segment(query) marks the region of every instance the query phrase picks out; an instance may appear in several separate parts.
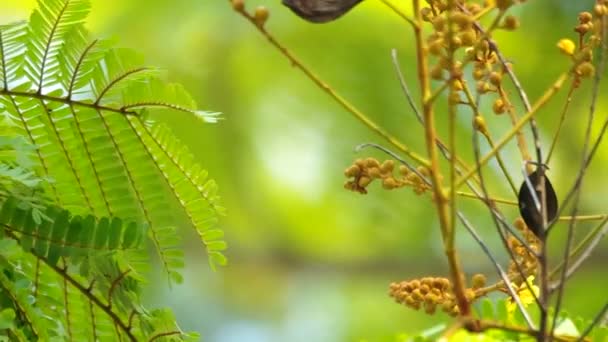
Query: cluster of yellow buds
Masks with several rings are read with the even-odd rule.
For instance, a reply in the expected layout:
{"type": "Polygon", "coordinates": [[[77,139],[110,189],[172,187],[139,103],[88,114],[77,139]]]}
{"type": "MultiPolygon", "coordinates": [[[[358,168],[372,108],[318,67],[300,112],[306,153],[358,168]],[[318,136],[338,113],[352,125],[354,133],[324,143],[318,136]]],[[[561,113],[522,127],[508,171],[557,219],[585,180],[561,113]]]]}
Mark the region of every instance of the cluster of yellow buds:
{"type": "MultiPolygon", "coordinates": [[[[440,308],[444,312],[452,316],[456,316],[460,313],[450,280],[442,277],[422,277],[424,278],[391,283],[389,287],[389,294],[397,302],[415,310],[423,309],[427,314],[433,314],[440,308]]],[[[467,301],[471,302],[485,293],[478,293],[477,290],[485,286],[486,278],[483,274],[475,274],[472,279],[472,287],[465,290],[467,301]]]]}
{"type": "Polygon", "coordinates": [[[508,238],[507,242],[509,248],[513,253],[515,260],[511,260],[508,271],[508,274],[514,276],[519,274],[516,264],[519,264],[521,269],[527,274],[525,275],[535,274],[538,266],[538,261],[536,255],[540,249],[540,241],[532,231],[527,226],[522,218],[517,218],[514,223],[515,228],[520,231],[524,240],[530,248],[528,250],[518,239],[512,236],[508,238]]]}
{"type": "Polygon", "coordinates": [[[474,21],[472,13],[457,9],[450,11],[445,11],[447,4],[442,1],[430,1],[431,7],[422,9],[422,18],[433,26],[433,32],[427,38],[427,51],[433,56],[437,57],[437,61],[430,71],[430,76],[436,80],[443,80],[448,73],[453,80],[462,74],[462,61],[457,61],[453,64],[450,63],[450,54],[460,48],[472,47],[477,43],[479,36],[473,25],[474,21]]]}
{"type": "MultiPolygon", "coordinates": [[[[367,193],[367,187],[375,180],[381,181],[383,188],[389,190],[410,186],[414,189],[415,193],[420,194],[430,189],[429,185],[415,173],[409,170],[406,166],[402,165],[398,167],[399,176],[395,176],[395,162],[389,159],[381,162],[374,158],[367,158],[365,159],[358,159],[344,171],[345,176],[350,179],[344,185],[345,189],[365,194],[367,193]]],[[[428,176],[428,170],[424,167],[420,167],[416,170],[423,176],[428,176]]]]}
{"type": "Polygon", "coordinates": [[[503,65],[487,40],[483,40],[477,44],[472,48],[467,49],[467,55],[469,59],[473,61],[473,70],[472,74],[473,78],[476,82],[476,89],[479,94],[494,93],[498,93],[499,97],[493,102],[493,112],[497,114],[501,114],[508,110],[509,103],[502,95],[501,90],[504,75],[509,71],[505,68],[510,68],[510,64],[503,65]]]}
{"type": "Polygon", "coordinates": [[[574,31],[578,33],[581,46],[577,48],[576,44],[572,40],[565,38],[559,40],[557,44],[558,49],[564,54],[572,58],[574,65],[574,72],[577,82],[576,86],[580,83],[580,79],[592,77],[595,73],[595,69],[593,63],[593,50],[601,44],[602,26],[602,20],[608,13],[608,0],[596,0],[596,4],[592,13],[587,11],[579,13],[578,18],[578,24],[574,27],[574,31]]]}

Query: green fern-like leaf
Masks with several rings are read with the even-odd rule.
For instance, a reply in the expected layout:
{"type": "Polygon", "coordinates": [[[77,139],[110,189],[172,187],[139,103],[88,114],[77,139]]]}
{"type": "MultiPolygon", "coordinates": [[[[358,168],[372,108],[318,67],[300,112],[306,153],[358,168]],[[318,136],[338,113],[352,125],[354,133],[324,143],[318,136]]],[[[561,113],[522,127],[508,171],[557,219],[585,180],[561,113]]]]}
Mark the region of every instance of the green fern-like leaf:
{"type": "Polygon", "coordinates": [[[25,251],[33,248],[38,256],[47,258],[50,264],[56,265],[60,258],[68,258],[73,263],[77,263],[80,258],[88,257],[92,254],[109,253],[117,250],[136,249],[141,241],[144,234],[143,227],[134,222],[124,224],[121,219],[117,218],[110,219],[106,218],[97,219],[92,216],[85,217],[73,216],[67,211],[54,207],[46,208],[45,218],[41,223],[36,223],[31,208],[25,210],[20,207],[18,201],[14,198],[9,198],[1,204],[0,215],[0,224],[4,229],[20,238],[20,242],[25,251]]]}
{"type": "Polygon", "coordinates": [[[27,25],[19,24],[3,27],[0,32],[1,73],[5,82],[0,92],[0,110],[7,112],[20,134],[38,148],[35,152],[37,174],[54,180],[47,183],[45,191],[55,203],[74,214],[116,217],[126,220],[145,222],[149,229],[149,235],[164,268],[171,279],[179,282],[183,259],[175,219],[166,203],[167,194],[171,194],[181,205],[207,248],[212,266],[225,264],[223,235],[216,227],[217,217],[224,212],[218,202],[215,183],[207,178],[206,172],[184,152],[185,148],[165,127],[146,118],[144,111],[183,113],[197,117],[207,122],[215,122],[218,116],[197,109],[192,99],[181,86],[166,83],[158,69],[144,65],[142,57],[130,50],[110,48],[111,42],[100,40],[89,41],[83,23],[89,8],[88,2],[80,0],[53,0],[41,2],[39,9],[33,13],[27,25]]]}
{"type": "Polygon", "coordinates": [[[160,118],[189,114],[205,122],[217,122],[217,114],[200,111],[183,87],[165,82],[162,71],[144,64],[142,56],[128,49],[115,48],[110,40],[90,40],[83,24],[90,7],[87,0],[40,0],[38,9],[32,13],[29,22],[0,26],[0,212],[0,338],[19,341],[42,340],[114,341],[165,340],[197,340],[199,335],[182,333],[168,310],[147,311],[140,303],[141,288],[149,263],[143,236],[148,237],[169,280],[181,283],[180,271],[184,264],[179,231],[180,222],[174,217],[172,200],[181,207],[207,250],[211,267],[225,264],[223,232],[217,228],[218,217],[223,215],[215,183],[165,125],[149,120],[149,112],[160,118]]]}

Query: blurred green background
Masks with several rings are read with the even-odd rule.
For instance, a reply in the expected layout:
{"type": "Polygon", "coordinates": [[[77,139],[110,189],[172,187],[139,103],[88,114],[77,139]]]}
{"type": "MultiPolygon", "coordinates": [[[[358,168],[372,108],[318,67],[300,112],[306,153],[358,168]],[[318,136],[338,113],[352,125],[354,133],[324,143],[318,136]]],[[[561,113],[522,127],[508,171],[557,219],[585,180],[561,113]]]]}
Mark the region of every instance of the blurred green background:
{"type": "MultiPolygon", "coordinates": [[[[420,331],[446,319],[444,315],[428,316],[395,304],[387,295],[388,283],[416,277],[447,274],[435,212],[428,196],[417,196],[409,189],[387,192],[375,183],[366,197],[343,190],[343,170],[360,156],[386,157],[375,151],[354,152],[354,146],[363,142],[382,142],[297,71],[248,23],[233,12],[226,0],[94,0],[88,26],[96,37],[118,36],[120,44],[143,52],[148,63],[167,69],[171,80],[186,85],[203,109],[222,112],[225,120],[216,125],[202,125],[197,120],[178,115],[167,119],[217,181],[229,215],[220,221],[229,243],[229,266],[214,273],[209,269],[204,251],[190,230],[185,229],[188,260],[184,284],[169,289],[161,274],[151,283],[146,296],[151,304],[172,306],[184,330],[199,330],[206,341],[391,341],[398,333],[420,331]]],[[[377,0],[367,0],[342,19],[327,25],[311,25],[296,17],[276,0],[245,0],[249,10],[260,4],[270,8],[269,30],[337,90],[417,152],[424,153],[423,131],[406,104],[390,60],[390,49],[396,48],[410,87],[416,97],[413,40],[409,27],[377,0]]],[[[592,1],[536,0],[515,9],[523,25],[517,32],[496,34],[532,101],[571,63],[554,48],[560,37],[572,38],[577,12],[591,7],[592,1]]],[[[557,191],[562,197],[576,174],[590,95],[586,84],[577,91],[549,174],[557,191]]],[[[608,283],[606,268],[607,246],[605,240],[592,259],[567,287],[566,308],[574,314],[589,316],[601,307],[608,283]]],[[[608,164],[608,151],[605,143],[591,167],[583,192],[581,213],[608,213],[604,169],[608,164]]],[[[495,280],[493,269],[477,245],[463,233],[457,239],[467,274],[483,272],[495,280]]],[[[491,247],[502,250],[491,220],[483,206],[465,198],[460,205],[491,247]]],[[[564,91],[539,113],[544,145],[548,147],[565,100],[564,91]]],[[[1,22],[27,18],[35,1],[4,0],[0,4],[1,22]]],[[[485,171],[495,193],[513,198],[495,164],[485,171]]],[[[522,181],[519,155],[513,142],[503,154],[517,183],[522,181]]],[[[470,112],[463,111],[459,124],[461,149],[470,149],[470,112]]],[[[499,138],[509,125],[507,117],[492,117],[492,131],[499,138]]],[[[607,117],[608,97],[602,96],[594,132],[607,117]]],[[[554,256],[559,256],[565,225],[552,238],[554,256]]],[[[593,224],[581,224],[576,236],[584,234],[593,224]]],[[[444,124],[446,116],[439,109],[437,121],[444,124]]],[[[506,209],[509,219],[517,217],[515,209],[506,209]]],[[[491,100],[482,107],[487,114],[491,100]]]]}

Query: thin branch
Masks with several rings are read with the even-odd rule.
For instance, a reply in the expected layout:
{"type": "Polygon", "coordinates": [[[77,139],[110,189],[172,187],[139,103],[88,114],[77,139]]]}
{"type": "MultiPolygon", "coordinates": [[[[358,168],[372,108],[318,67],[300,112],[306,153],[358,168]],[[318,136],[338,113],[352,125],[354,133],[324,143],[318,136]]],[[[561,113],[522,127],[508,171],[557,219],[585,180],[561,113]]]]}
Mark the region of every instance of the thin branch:
{"type": "MultiPolygon", "coordinates": [[[[600,86],[607,59],[608,59],[606,38],[607,40],[606,16],[601,17],[602,26],[601,30],[602,40],[602,47],[599,51],[599,66],[596,74],[594,78],[590,106],[588,115],[587,126],[585,131],[581,162],[579,173],[580,182],[574,194],[574,203],[572,209],[571,216],[576,218],[579,208],[581,191],[582,191],[584,176],[587,169],[585,166],[587,162],[585,157],[588,153],[589,147],[591,140],[591,131],[595,115],[600,86]]],[[[573,274],[583,262],[585,255],[584,253],[579,259],[579,263],[571,271],[568,267],[570,251],[572,247],[574,236],[575,220],[570,220],[568,227],[567,238],[563,260],[563,268],[558,286],[556,303],[555,305],[554,324],[555,326],[562,302],[564,286],[569,273],[573,274]]],[[[592,251],[588,249],[589,256],[592,251]]]]}
{"type": "MultiPolygon", "coordinates": [[[[92,293],[92,289],[86,287],[81,284],[65,270],[53,264],[49,263],[47,259],[38,255],[33,250],[29,252],[39,260],[46,264],[51,269],[61,277],[66,280],[82,294],[103,311],[118,325],[131,341],[136,342],[137,340],[130,329],[112,309],[109,305],[104,303],[96,296],[92,293]]],[[[19,242],[20,239],[12,233],[6,232],[9,237],[19,242]]]]}
{"type": "Polygon", "coordinates": [[[463,214],[459,212],[458,215],[459,218],[463,224],[488,257],[492,263],[503,282],[509,293],[511,297],[512,297],[530,329],[535,329],[535,325],[529,315],[522,303],[517,293],[513,287],[507,275],[504,271],[499,263],[493,255],[490,250],[488,246],[483,242],[481,238],[474,229],[472,225],[466,219],[463,214]]]}
{"type": "Polygon", "coordinates": [[[388,7],[395,13],[400,17],[410,24],[413,28],[417,25],[413,20],[413,19],[408,16],[404,13],[398,8],[389,1],[387,0],[381,0],[382,3],[388,7]]]}
{"type": "Polygon", "coordinates": [[[18,91],[10,90],[6,89],[0,89],[0,95],[6,95],[11,97],[15,96],[45,100],[51,102],[55,102],[98,110],[113,112],[118,113],[125,115],[136,115],[139,114],[135,111],[129,111],[101,105],[79,101],[76,101],[66,97],[59,97],[42,94],[35,93],[24,91],[18,91]]]}
{"type": "Polygon", "coordinates": [[[183,333],[180,331],[171,331],[169,332],[159,333],[151,337],[148,341],[148,342],[152,342],[160,338],[168,336],[176,335],[180,335],[183,333]]]}
{"type": "MultiPolygon", "coordinates": [[[[589,243],[585,249],[581,251],[578,259],[572,263],[572,264],[567,270],[567,264],[566,262],[567,258],[564,258],[559,266],[562,268],[562,275],[560,281],[551,287],[551,292],[563,286],[566,280],[570,278],[591,255],[594,250],[599,244],[604,237],[608,234],[608,224],[607,226],[608,219],[603,221],[601,225],[598,225],[598,227],[603,227],[595,236],[589,243]]],[[[569,258],[578,253],[579,247],[583,246],[582,242],[568,257],[569,258]]]]}
{"type": "MultiPolygon", "coordinates": [[[[424,121],[421,114],[419,109],[418,109],[412,96],[399,63],[397,56],[397,50],[392,48],[391,53],[391,59],[401,87],[403,92],[405,95],[408,103],[417,120],[420,124],[424,126],[424,121]]],[[[437,137],[436,142],[437,146],[440,150],[446,160],[452,160],[452,153],[439,137],[437,137]]],[[[462,169],[467,170],[470,168],[456,155],[455,158],[458,163],[462,169]]],[[[459,174],[461,174],[461,170],[457,170],[459,174]]]]}
{"type": "Polygon", "coordinates": [[[466,174],[462,176],[457,183],[458,188],[463,183],[472,176],[477,173],[478,169],[485,165],[489,160],[497,154],[499,150],[503,148],[515,135],[537,112],[543,106],[560,90],[563,84],[570,76],[570,72],[565,72],[558,77],[558,78],[539,99],[528,113],[521,117],[519,121],[496,143],[496,147],[482,157],[480,159],[479,164],[475,165],[473,169],[469,170],[466,174]]]}
{"type": "MultiPolygon", "coordinates": [[[[515,266],[519,276],[521,277],[527,289],[531,294],[537,304],[541,307],[541,303],[538,297],[535,293],[526,279],[526,274],[515,257],[514,253],[509,246],[505,233],[501,228],[501,222],[503,227],[510,227],[504,224],[504,220],[501,218],[502,214],[487,202],[496,229],[503,244],[515,266]]],[[[477,165],[480,161],[479,135],[479,131],[474,128],[473,131],[472,141],[474,149],[474,154],[477,165]]],[[[477,167],[477,175],[480,181],[480,185],[483,196],[487,201],[488,193],[484,180],[482,169],[481,167],[477,167]]],[[[538,254],[530,248],[527,243],[520,239],[518,235],[511,231],[509,232],[520,241],[527,251],[533,253],[534,256],[538,254]]],[[[528,326],[533,326],[532,320],[527,320],[528,326]]]]}
{"type": "Polygon", "coordinates": [[[569,107],[571,103],[573,91],[578,88],[575,87],[576,82],[572,82],[570,89],[569,89],[565,105],[561,112],[559,122],[553,137],[545,162],[545,164],[549,164],[554,151],[561,132],[562,127],[568,112],[569,107]]]}
{"type": "Polygon", "coordinates": [[[125,276],[132,270],[128,269],[120,273],[118,277],[112,281],[111,285],[108,291],[108,303],[109,307],[112,307],[112,299],[113,293],[118,285],[125,277],[125,276]]]}
{"type": "Polygon", "coordinates": [[[128,70],[121,74],[117,77],[109,82],[102,90],[97,97],[93,105],[98,105],[108,91],[109,91],[118,83],[126,79],[130,76],[142,72],[152,70],[151,68],[144,67],[141,67],[130,70],[128,70]]]}
{"type": "Polygon", "coordinates": [[[270,44],[280,52],[283,56],[289,60],[292,66],[298,69],[302,72],[319,88],[333,99],[348,112],[352,114],[357,119],[374,132],[383,138],[403,153],[421,165],[428,166],[430,165],[429,161],[412,151],[395,137],[383,129],[366,115],[354,106],[308,68],[293,54],[277,40],[274,37],[270,32],[265,29],[263,25],[258,25],[254,17],[243,9],[237,11],[240,15],[246,19],[267,39],[270,44]]]}
{"type": "Polygon", "coordinates": [[[608,311],[608,303],[605,303],[603,307],[598,313],[595,317],[590,325],[585,329],[581,335],[577,340],[577,342],[582,341],[584,340],[586,336],[590,334],[594,327],[598,325],[605,317],[604,317],[608,311]]]}
{"type": "MultiPolygon", "coordinates": [[[[52,45],[55,34],[61,20],[70,2],[71,1],[65,1],[62,8],[57,15],[53,24],[47,40],[45,43],[45,47],[44,52],[42,56],[40,68],[40,78],[37,93],[40,94],[42,90],[43,86],[44,76],[46,69],[47,58],[52,45]]],[[[42,20],[46,20],[43,17],[42,20]]]]}
{"type": "Polygon", "coordinates": [[[86,47],[80,55],[80,56],[75,66],[71,76],[69,85],[68,89],[67,98],[70,99],[73,93],[74,88],[77,76],[83,63],[85,58],[93,47],[97,44],[99,40],[95,39],[90,43],[86,47]]]}

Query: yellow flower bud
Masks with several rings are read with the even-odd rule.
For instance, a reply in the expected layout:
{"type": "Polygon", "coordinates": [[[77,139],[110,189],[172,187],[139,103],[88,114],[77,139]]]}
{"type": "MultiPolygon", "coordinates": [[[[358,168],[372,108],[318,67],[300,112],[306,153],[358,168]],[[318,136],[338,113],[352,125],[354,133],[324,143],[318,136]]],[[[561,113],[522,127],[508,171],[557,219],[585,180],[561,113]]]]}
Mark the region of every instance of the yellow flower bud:
{"type": "Polygon", "coordinates": [[[576,74],[584,78],[587,78],[593,76],[595,72],[595,69],[592,63],[588,62],[585,62],[576,67],[576,74]]]}
{"type": "Polygon", "coordinates": [[[259,27],[263,27],[266,22],[267,21],[269,16],[269,12],[267,8],[263,6],[258,6],[260,7],[257,7],[254,14],[254,18],[256,23],[259,27]]]}
{"type": "Polygon", "coordinates": [[[474,274],[472,278],[472,286],[474,289],[478,289],[484,287],[486,283],[486,276],[482,274],[474,274]]]}
{"type": "Polygon", "coordinates": [[[576,47],[575,43],[572,40],[568,39],[561,39],[557,44],[557,46],[560,51],[566,55],[572,56],[574,54],[576,47]]]}
{"type": "Polygon", "coordinates": [[[232,6],[234,10],[238,12],[242,12],[244,9],[244,0],[232,0],[232,6]]]}

